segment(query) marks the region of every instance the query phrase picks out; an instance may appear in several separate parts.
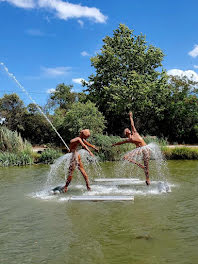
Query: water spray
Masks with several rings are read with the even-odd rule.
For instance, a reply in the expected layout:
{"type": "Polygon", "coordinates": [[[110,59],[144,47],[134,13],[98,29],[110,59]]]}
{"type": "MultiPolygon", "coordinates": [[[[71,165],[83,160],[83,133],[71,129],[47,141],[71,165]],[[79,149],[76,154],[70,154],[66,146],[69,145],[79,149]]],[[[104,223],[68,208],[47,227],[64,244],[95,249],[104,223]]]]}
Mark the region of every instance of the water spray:
{"type": "Polygon", "coordinates": [[[69,148],[61,136],[52,123],[44,113],[37,103],[35,101],[29,94],[26,90],[20,83],[16,78],[14,75],[15,74],[10,73],[8,69],[3,62],[0,62],[0,64],[11,79],[14,80],[14,81],[17,85],[27,96],[36,106],[39,111],[45,118],[54,130],[61,140],[69,152],[70,149],[69,148]]]}

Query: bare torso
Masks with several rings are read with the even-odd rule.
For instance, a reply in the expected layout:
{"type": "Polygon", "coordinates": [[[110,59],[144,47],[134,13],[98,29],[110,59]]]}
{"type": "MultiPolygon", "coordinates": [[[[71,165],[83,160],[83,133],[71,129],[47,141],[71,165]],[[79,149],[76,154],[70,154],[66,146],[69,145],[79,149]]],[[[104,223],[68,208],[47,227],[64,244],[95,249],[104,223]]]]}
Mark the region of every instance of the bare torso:
{"type": "Polygon", "coordinates": [[[147,145],[143,139],[139,134],[138,132],[134,132],[136,133],[132,132],[134,133],[130,136],[129,141],[137,146],[136,147],[136,148],[140,147],[145,146],[147,145]]]}

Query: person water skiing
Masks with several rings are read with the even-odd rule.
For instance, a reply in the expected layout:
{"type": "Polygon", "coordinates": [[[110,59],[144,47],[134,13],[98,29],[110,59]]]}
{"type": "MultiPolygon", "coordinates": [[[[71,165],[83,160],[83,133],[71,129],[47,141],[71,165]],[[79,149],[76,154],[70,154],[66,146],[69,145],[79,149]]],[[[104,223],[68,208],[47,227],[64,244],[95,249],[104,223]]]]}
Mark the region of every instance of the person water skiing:
{"type": "Polygon", "coordinates": [[[129,112],[129,114],[131,125],[131,132],[129,128],[124,129],[124,133],[127,138],[126,140],[119,142],[116,143],[111,146],[114,146],[119,145],[127,143],[132,143],[136,145],[136,149],[133,150],[129,152],[125,155],[123,159],[135,164],[144,170],[145,175],[146,179],[146,184],[149,185],[150,185],[149,173],[149,168],[150,150],[149,148],[143,139],[139,134],[136,129],[134,124],[132,112],[129,112]],[[136,157],[140,157],[142,154],[143,158],[144,165],[143,165],[135,160],[136,157]]]}
{"type": "Polygon", "coordinates": [[[61,187],[62,186],[59,186],[53,189],[53,192],[60,191],[58,192],[63,193],[67,192],[68,188],[69,185],[72,179],[73,173],[76,167],[77,166],[83,176],[86,183],[87,189],[87,190],[91,190],[90,186],[89,185],[88,176],[84,168],[82,163],[80,154],[77,151],[78,146],[80,145],[88,151],[91,156],[95,156],[94,155],[90,150],[88,147],[90,147],[97,151],[99,150],[94,146],[87,141],[85,140],[90,136],[90,132],[89,129],[83,129],[85,130],[81,130],[80,133],[79,137],[74,138],[70,141],[70,145],[69,150],[70,148],[70,153],[72,153],[72,156],[70,162],[69,168],[68,175],[65,186],[61,187]]]}

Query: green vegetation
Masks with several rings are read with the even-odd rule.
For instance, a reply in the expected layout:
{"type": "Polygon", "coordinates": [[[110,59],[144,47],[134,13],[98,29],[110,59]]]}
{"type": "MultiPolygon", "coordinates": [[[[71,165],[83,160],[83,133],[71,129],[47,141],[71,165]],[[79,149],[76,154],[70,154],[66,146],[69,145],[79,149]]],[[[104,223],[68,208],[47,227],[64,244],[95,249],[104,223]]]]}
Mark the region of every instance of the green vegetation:
{"type": "Polygon", "coordinates": [[[27,153],[24,152],[18,153],[0,152],[0,167],[16,166],[20,166],[29,165],[33,164],[33,159],[31,155],[27,153]]]}
{"type": "Polygon", "coordinates": [[[101,161],[112,161],[119,160],[121,155],[126,152],[131,150],[134,149],[134,145],[130,144],[126,144],[112,147],[112,143],[113,144],[119,141],[121,141],[124,139],[117,136],[110,136],[99,134],[95,134],[97,135],[91,136],[90,141],[92,143],[97,147],[99,148],[99,152],[95,155],[98,155],[99,156],[101,161]]]}
{"type": "Polygon", "coordinates": [[[0,127],[0,151],[4,151],[13,152],[15,153],[25,151],[23,152],[29,153],[32,151],[32,147],[30,143],[26,140],[23,140],[21,136],[18,132],[9,130],[5,127],[0,127]]]}
{"type": "Polygon", "coordinates": [[[46,150],[42,152],[38,158],[38,162],[40,163],[51,164],[53,163],[55,159],[59,158],[62,154],[60,151],[53,149],[46,149],[46,150]]]}
{"type": "Polygon", "coordinates": [[[198,159],[198,148],[188,147],[176,147],[172,148],[166,147],[162,147],[162,151],[164,154],[166,158],[166,159],[171,160],[185,159],[188,160],[198,159]]]}

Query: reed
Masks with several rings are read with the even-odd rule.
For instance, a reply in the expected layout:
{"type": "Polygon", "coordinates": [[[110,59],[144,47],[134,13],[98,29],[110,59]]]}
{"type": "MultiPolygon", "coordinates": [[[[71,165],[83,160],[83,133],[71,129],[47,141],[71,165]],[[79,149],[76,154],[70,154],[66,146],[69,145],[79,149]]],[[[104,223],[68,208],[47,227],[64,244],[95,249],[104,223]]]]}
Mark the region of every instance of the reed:
{"type": "Polygon", "coordinates": [[[18,153],[0,152],[0,167],[17,166],[22,166],[29,165],[33,164],[33,159],[31,155],[27,153],[24,152],[18,153]]]}
{"type": "Polygon", "coordinates": [[[23,140],[23,139],[20,134],[16,131],[12,131],[8,129],[5,127],[0,127],[0,151],[5,151],[13,153],[18,153],[23,151],[26,153],[31,153],[32,151],[32,147],[30,143],[26,140],[23,140]]]}

